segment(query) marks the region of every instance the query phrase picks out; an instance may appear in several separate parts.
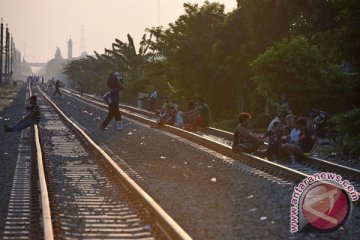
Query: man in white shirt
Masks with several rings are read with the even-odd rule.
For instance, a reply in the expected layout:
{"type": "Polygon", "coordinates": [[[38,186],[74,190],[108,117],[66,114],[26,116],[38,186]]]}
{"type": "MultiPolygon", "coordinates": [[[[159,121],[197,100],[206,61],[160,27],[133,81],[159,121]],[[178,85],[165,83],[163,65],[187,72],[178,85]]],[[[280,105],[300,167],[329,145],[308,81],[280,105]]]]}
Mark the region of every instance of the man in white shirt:
{"type": "Polygon", "coordinates": [[[273,130],[274,132],[274,130],[273,127],[275,122],[278,122],[282,124],[285,124],[285,120],[288,113],[286,112],[281,112],[279,116],[275,117],[271,122],[268,127],[268,131],[269,131],[273,130]]]}

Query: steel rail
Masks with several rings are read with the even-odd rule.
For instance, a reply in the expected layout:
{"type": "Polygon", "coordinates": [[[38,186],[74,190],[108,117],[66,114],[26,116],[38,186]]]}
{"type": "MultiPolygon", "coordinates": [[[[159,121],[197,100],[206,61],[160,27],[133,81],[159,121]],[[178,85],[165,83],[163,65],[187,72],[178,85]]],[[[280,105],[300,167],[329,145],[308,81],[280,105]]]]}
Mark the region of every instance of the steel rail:
{"type": "MultiPolygon", "coordinates": [[[[251,154],[243,153],[234,153],[230,147],[230,146],[205,138],[188,131],[168,125],[163,125],[161,128],[167,131],[215,151],[221,153],[226,156],[237,160],[255,168],[270,174],[274,174],[283,177],[286,179],[291,179],[299,182],[310,176],[310,175],[280,164],[272,162],[251,154]]],[[[356,180],[360,179],[360,171],[356,169],[351,168],[324,160],[311,157],[303,156],[298,161],[306,166],[310,166],[324,170],[328,170],[356,180]]],[[[127,110],[122,112],[123,115],[134,120],[144,123],[144,124],[154,126],[155,121],[140,115],[154,114],[151,112],[120,104],[120,107],[127,110]],[[135,111],[140,114],[131,113],[127,111],[135,111]]],[[[205,132],[232,141],[233,139],[233,133],[214,128],[209,127],[202,130],[205,132]]],[[[90,96],[91,99],[86,98],[82,98],[70,92],[77,92],[73,90],[68,90],[67,94],[71,95],[91,104],[104,109],[109,108],[105,103],[99,103],[100,99],[96,97],[90,96]]],[[[355,201],[356,205],[360,204],[360,201],[355,201]]],[[[360,196],[360,191],[356,193],[360,196]]]]}
{"type": "MultiPolygon", "coordinates": [[[[301,180],[300,181],[309,176],[306,174],[301,172],[276,163],[271,162],[256,156],[250,154],[244,153],[233,153],[232,149],[228,146],[212,140],[206,139],[200,136],[182,129],[178,128],[169,125],[165,125],[160,128],[181,137],[196,143],[220,153],[228,157],[244,162],[250,166],[254,166],[266,172],[271,173],[277,172],[279,176],[280,175],[290,179],[296,179],[297,181],[301,180]]],[[[122,110],[122,114],[125,116],[148,125],[154,126],[157,123],[155,121],[144,117],[140,115],[136,115],[122,110]]],[[[103,103],[100,103],[98,98],[93,98],[94,100],[82,98],[75,96],[80,99],[94,105],[107,110],[107,105],[103,103]]]]}
{"type": "MultiPolygon", "coordinates": [[[[303,155],[298,161],[302,164],[308,166],[312,166],[319,169],[335,171],[336,173],[344,175],[350,178],[355,180],[360,179],[360,170],[335,163],[326,160],[311,156],[307,156],[303,155]]],[[[223,138],[229,141],[233,141],[233,133],[219,129],[208,127],[201,130],[203,132],[219,137],[223,138]]],[[[147,110],[141,109],[131,106],[120,104],[120,107],[129,111],[133,111],[137,113],[142,114],[149,116],[153,116],[155,114],[152,112],[147,110]]],[[[98,102],[100,99],[96,97],[89,95],[85,95],[97,102],[93,102],[94,103],[101,107],[106,107],[106,104],[99,104],[98,102]]],[[[69,92],[76,93],[76,91],[71,89],[66,88],[69,92]]],[[[132,117],[128,113],[124,113],[125,116],[132,117]]]]}
{"type": "MultiPolygon", "coordinates": [[[[342,174],[352,178],[353,179],[360,179],[360,170],[335,163],[326,160],[311,156],[303,156],[298,160],[303,164],[312,166],[316,168],[334,171],[339,174],[342,174]]],[[[223,137],[224,138],[231,141],[233,138],[233,133],[221,130],[214,128],[207,128],[204,130],[210,134],[211,134],[223,137]]]]}
{"type": "Polygon", "coordinates": [[[38,87],[38,89],[44,97],[56,111],[65,121],[71,128],[75,130],[77,134],[89,144],[105,161],[115,172],[117,172],[120,179],[124,184],[141,202],[154,218],[160,228],[167,237],[171,239],[193,239],[165,212],[153,198],[149,195],[133,180],[112,160],[110,156],[89,137],[84,131],[65,115],[47,95],[38,87]]]}
{"type": "MultiPolygon", "coordinates": [[[[38,167],[38,171],[40,190],[41,199],[42,213],[43,228],[44,238],[46,240],[53,240],[54,236],[52,222],[50,205],[49,196],[46,180],[45,173],[43,157],[42,152],[42,148],[40,138],[38,125],[36,123],[34,126],[35,138],[36,154],[38,167]]],[[[29,84],[29,96],[32,96],[31,86],[29,84]]]]}

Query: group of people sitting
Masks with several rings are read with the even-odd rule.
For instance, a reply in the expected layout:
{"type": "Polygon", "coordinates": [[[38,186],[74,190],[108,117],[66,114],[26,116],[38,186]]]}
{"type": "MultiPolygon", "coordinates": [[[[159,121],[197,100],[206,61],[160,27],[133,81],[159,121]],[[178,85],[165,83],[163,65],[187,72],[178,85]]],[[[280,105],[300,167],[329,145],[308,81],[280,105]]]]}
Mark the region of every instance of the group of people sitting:
{"type": "Polygon", "coordinates": [[[271,122],[268,127],[267,132],[263,135],[257,135],[250,131],[248,125],[251,114],[242,111],[239,116],[239,123],[234,132],[234,136],[232,148],[234,152],[238,152],[255,153],[260,145],[264,143],[264,140],[268,139],[268,146],[266,151],[266,155],[269,160],[276,161],[287,156],[294,165],[296,158],[309,153],[312,151],[317,137],[319,128],[318,128],[320,121],[325,119],[324,112],[318,111],[307,119],[304,117],[299,117],[287,112],[283,111],[275,118],[271,122]]]}
{"type": "MultiPolygon", "coordinates": [[[[242,152],[266,155],[267,159],[275,162],[285,157],[289,158],[292,164],[295,164],[297,158],[305,154],[311,153],[316,145],[316,141],[319,136],[323,137],[323,130],[320,126],[325,119],[327,114],[314,107],[307,117],[300,117],[292,114],[286,101],[286,96],[284,96],[285,102],[279,105],[280,113],[270,123],[264,135],[256,134],[251,131],[249,127],[250,114],[246,112],[241,112],[238,119],[238,124],[234,132],[232,150],[237,153],[242,152]],[[265,152],[258,151],[259,146],[265,143],[267,143],[267,148],[265,152]]],[[[174,104],[167,98],[160,110],[155,112],[158,117],[156,126],[160,126],[166,124],[181,128],[190,131],[196,131],[200,128],[208,127],[211,119],[211,115],[210,110],[204,99],[200,97],[196,101],[190,101],[188,107],[184,113],[180,106],[174,104]]]]}
{"type": "Polygon", "coordinates": [[[157,126],[162,126],[160,125],[166,124],[174,126],[179,128],[183,128],[190,131],[196,131],[200,128],[209,126],[211,118],[211,115],[209,107],[205,102],[204,98],[200,97],[196,102],[192,100],[189,103],[188,107],[184,113],[181,108],[181,107],[174,104],[168,99],[166,101],[163,105],[160,111],[156,111],[156,115],[158,116],[157,126]]]}

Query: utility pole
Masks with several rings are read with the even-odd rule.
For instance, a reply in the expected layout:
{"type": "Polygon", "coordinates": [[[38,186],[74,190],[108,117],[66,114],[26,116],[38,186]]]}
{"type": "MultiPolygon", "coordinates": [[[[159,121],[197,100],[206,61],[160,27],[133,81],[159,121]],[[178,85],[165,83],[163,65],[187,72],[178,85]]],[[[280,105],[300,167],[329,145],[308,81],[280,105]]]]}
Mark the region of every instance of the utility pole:
{"type": "Polygon", "coordinates": [[[0,84],[2,83],[3,73],[3,20],[1,17],[0,32],[0,84]]]}
{"type": "Polygon", "coordinates": [[[6,27],[6,31],[5,48],[5,77],[7,84],[9,81],[9,29],[7,25],[6,27]]]}
{"type": "Polygon", "coordinates": [[[15,41],[13,44],[13,56],[12,54],[13,58],[13,72],[15,72],[15,74],[18,70],[18,52],[16,48],[15,41]]]}
{"type": "Polygon", "coordinates": [[[9,74],[10,74],[9,78],[11,82],[13,79],[12,80],[13,72],[13,63],[14,47],[13,36],[11,36],[10,52],[9,57],[10,55],[10,69],[9,74]]]}

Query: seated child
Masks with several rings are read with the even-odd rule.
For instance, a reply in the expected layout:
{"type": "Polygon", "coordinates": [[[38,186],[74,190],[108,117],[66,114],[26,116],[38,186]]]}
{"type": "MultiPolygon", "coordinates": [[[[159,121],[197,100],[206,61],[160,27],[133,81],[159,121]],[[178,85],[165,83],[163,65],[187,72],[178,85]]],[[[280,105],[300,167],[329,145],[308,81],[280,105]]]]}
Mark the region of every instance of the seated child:
{"type": "Polygon", "coordinates": [[[262,139],[259,139],[249,130],[248,125],[248,121],[251,117],[250,113],[241,112],[239,116],[239,123],[237,127],[234,132],[233,143],[232,148],[233,152],[237,153],[242,152],[250,153],[254,153],[259,146],[260,144],[260,140],[262,139]]]}

